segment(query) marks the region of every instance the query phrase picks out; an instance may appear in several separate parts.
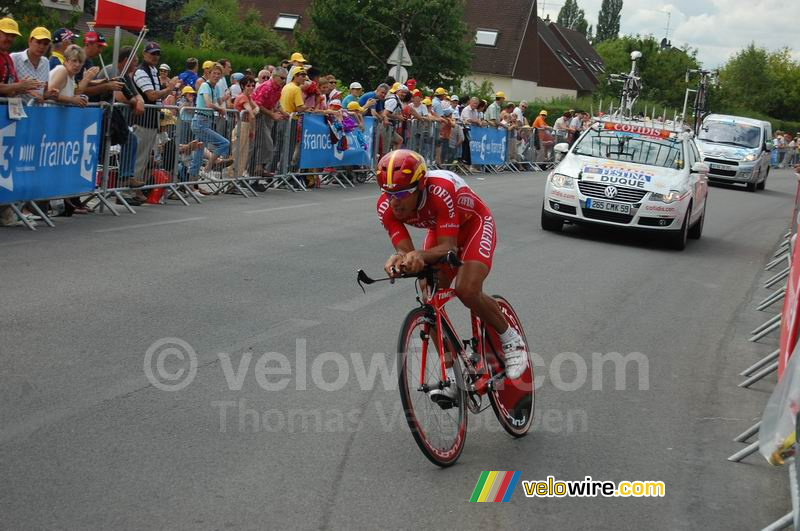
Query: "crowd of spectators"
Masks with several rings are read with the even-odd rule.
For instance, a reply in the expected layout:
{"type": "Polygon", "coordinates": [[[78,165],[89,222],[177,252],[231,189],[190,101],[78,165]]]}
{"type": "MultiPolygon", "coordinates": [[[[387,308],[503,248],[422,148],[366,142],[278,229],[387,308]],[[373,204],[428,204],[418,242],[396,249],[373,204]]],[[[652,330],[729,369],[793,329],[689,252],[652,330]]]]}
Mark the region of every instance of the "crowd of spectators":
{"type": "MultiPolygon", "coordinates": [[[[118,64],[103,66],[101,54],[106,45],[103,35],[92,30],[82,34],[63,27],[51,32],[42,26],[31,30],[26,51],[8,54],[16,38],[21,37],[16,21],[4,17],[0,23],[0,96],[21,97],[28,105],[50,102],[80,106],[93,102],[116,102],[124,105],[124,113],[115,108],[110,121],[113,152],[119,157],[111,185],[131,188],[126,201],[134,206],[149,200],[142,188],[154,182],[156,170],[178,175],[181,180],[192,182],[225,172],[252,178],[251,185],[261,191],[274,173],[276,156],[275,124],[294,116],[317,113],[325,116],[333,131],[356,132],[363,141],[364,116],[372,116],[380,127],[377,137],[379,154],[407,144],[409,122],[436,123],[435,161],[438,166],[458,161],[470,166],[470,127],[485,126],[507,129],[512,140],[510,156],[521,158],[532,149],[539,160],[551,156],[554,143],[573,140],[589,122],[588,113],[570,110],[549,126],[547,110],[541,110],[531,124],[526,117],[527,101],[510,102],[502,91],[496,92],[491,103],[473,96],[453,94],[443,87],[426,90],[412,78],[403,84],[390,78],[368,91],[357,79],[346,84],[312,66],[303,54],[297,51],[279,65],[268,65],[256,73],[248,69],[238,72],[227,59],[201,61],[194,57],[186,59],[183,72],[173,76],[172,66],[161,62],[161,48],[155,41],[144,44],[140,56],[128,46],[121,49],[118,64]],[[235,111],[240,125],[232,128],[226,116],[235,111]]],[[[63,215],[84,214],[88,210],[78,197],[64,200],[63,215]]],[[[290,162],[297,163],[300,147],[298,141],[290,162]]],[[[210,193],[197,185],[197,192],[210,193]]]]}

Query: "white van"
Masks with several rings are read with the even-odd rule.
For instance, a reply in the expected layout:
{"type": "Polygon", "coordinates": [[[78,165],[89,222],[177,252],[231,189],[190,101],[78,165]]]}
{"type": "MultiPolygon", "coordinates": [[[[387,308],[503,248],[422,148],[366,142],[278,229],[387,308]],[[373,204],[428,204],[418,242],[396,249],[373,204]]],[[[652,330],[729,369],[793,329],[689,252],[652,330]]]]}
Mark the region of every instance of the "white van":
{"type": "Polygon", "coordinates": [[[745,184],[750,192],[764,189],[769,172],[770,152],[772,148],[772,131],[770,122],[744,117],[715,114],[710,114],[703,121],[697,140],[697,145],[701,152],[703,159],[710,167],[709,180],[745,184]]]}

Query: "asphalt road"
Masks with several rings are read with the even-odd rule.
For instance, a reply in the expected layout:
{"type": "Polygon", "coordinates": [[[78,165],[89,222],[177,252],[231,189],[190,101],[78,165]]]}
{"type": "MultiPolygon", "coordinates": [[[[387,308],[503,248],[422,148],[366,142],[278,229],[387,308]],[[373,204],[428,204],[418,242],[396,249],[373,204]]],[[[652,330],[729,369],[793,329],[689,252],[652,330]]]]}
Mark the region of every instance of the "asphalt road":
{"type": "Polygon", "coordinates": [[[418,451],[401,414],[395,380],[378,375],[371,384],[368,370],[393,369],[396,332],[415,299],[411,283],[374,287],[362,295],[354,280],[358,266],[377,274],[391,247],[374,214],[375,187],[302,193],[270,192],[254,200],[231,196],[208,199],[203,206],[144,206],[135,214],[62,219],[57,229],[0,231],[0,477],[0,528],[262,528],[453,528],[516,527],[632,529],[759,529],[789,510],[787,470],[772,469],[758,456],[736,466],[724,458],[741,447],[730,439],[760,415],[775,378],[749,391],[736,388],[738,372],[769,351],[769,345],[746,344],[746,333],[769,316],[752,310],[762,267],[789,223],[795,178],[787,171],[772,173],[765,193],[712,186],[704,237],[681,252],[666,250],[654,237],[571,227],[561,234],[545,233],[538,227],[544,174],[513,174],[468,180],[495,212],[500,242],[486,290],[507,295],[524,321],[529,340],[547,365],[538,369],[537,422],[528,437],[514,441],[501,430],[490,410],[472,417],[464,453],[456,466],[440,471],[418,451]],[[666,498],[527,499],[519,485],[509,504],[467,504],[482,470],[520,470],[524,479],[660,480],[666,483],[666,498]],[[160,369],[155,361],[168,341],[197,353],[196,373],[172,351],[160,369]],[[593,355],[639,353],[619,378],[610,362],[602,366],[593,355]],[[179,379],[151,383],[144,369],[148,348],[151,353],[150,375],[180,374],[179,379]],[[277,367],[285,355],[285,375],[263,377],[260,369],[277,367]],[[161,389],[189,376],[194,376],[180,391],[161,389]]]}

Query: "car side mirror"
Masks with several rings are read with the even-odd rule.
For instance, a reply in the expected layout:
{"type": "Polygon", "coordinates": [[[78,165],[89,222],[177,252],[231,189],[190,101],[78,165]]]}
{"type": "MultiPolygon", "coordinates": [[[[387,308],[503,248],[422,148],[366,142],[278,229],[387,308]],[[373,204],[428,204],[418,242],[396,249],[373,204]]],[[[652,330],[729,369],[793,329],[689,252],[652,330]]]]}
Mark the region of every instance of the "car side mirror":
{"type": "Polygon", "coordinates": [[[554,151],[563,155],[567,153],[569,150],[569,144],[565,142],[563,142],[555,145],[553,149],[554,149],[554,151]]]}
{"type": "Polygon", "coordinates": [[[770,141],[766,142],[765,141],[763,149],[768,152],[770,152],[773,148],[773,143],[770,141]]]}
{"type": "Polygon", "coordinates": [[[710,168],[707,163],[698,161],[693,164],[691,170],[692,173],[697,173],[706,174],[710,172],[710,168]]]}

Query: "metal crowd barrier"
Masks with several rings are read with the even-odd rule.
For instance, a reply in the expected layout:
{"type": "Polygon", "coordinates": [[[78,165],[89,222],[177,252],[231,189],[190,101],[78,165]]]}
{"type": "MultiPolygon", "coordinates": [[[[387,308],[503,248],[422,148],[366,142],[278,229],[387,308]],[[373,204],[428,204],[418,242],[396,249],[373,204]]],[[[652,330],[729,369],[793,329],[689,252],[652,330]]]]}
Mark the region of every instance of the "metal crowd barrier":
{"type": "MultiPolygon", "coordinates": [[[[268,189],[307,191],[315,187],[335,186],[349,188],[374,179],[374,166],[382,155],[397,147],[412,149],[420,153],[431,169],[447,169],[463,175],[474,175],[476,171],[493,173],[546,170],[553,165],[552,146],[537,140],[541,131],[519,128],[505,130],[507,150],[503,164],[484,165],[477,169],[469,157],[469,127],[457,120],[375,120],[371,140],[371,163],[348,167],[300,169],[302,149],[303,115],[293,115],[284,120],[273,120],[260,113],[254,119],[246,112],[228,111],[223,115],[196,107],[145,105],[145,112],[137,115],[128,104],[99,104],[104,110],[97,173],[97,187],[91,194],[82,194],[83,204],[93,209],[119,215],[114,203],[135,214],[134,206],[143,202],[163,204],[172,199],[186,205],[201,203],[204,195],[232,193],[251,198],[268,189]]],[[[36,203],[32,201],[26,204],[7,205],[30,230],[34,226],[20,210],[26,206],[51,226],[55,225],[36,203]]]]}

